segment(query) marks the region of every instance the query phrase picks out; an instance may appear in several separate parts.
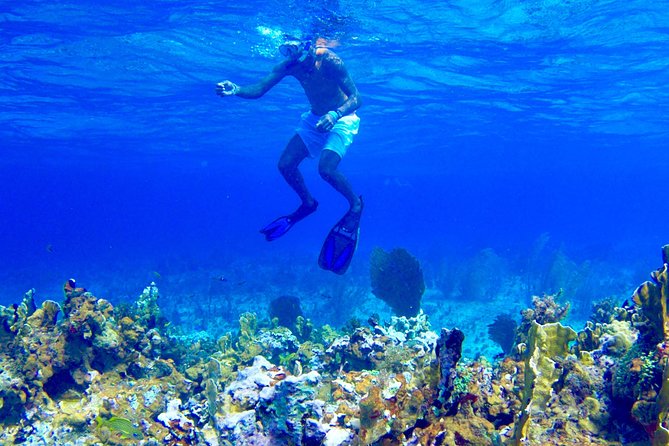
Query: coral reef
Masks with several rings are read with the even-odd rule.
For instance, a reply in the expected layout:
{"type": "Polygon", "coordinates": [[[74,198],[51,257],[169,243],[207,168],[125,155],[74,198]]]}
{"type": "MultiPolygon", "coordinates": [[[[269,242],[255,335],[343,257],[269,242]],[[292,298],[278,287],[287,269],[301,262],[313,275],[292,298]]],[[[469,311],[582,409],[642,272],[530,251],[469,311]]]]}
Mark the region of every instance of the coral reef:
{"type": "Polygon", "coordinates": [[[373,294],[387,303],[397,315],[411,317],[417,315],[420,309],[420,302],[425,289],[425,284],[422,270],[418,261],[407,251],[401,248],[395,249],[388,253],[378,247],[371,252],[370,267],[370,275],[373,294]]]}
{"type": "Polygon", "coordinates": [[[553,296],[535,297],[531,308],[521,311],[521,323],[516,327],[499,317],[486,321],[492,330],[505,331],[506,353],[493,363],[483,357],[472,360],[462,356],[463,330],[442,328],[436,334],[422,309],[411,317],[396,316],[383,323],[378,316],[351,323],[342,331],[326,326],[315,326],[301,315],[289,327],[260,319],[253,312],[240,315],[237,331],[212,340],[198,332],[184,332],[165,321],[161,311],[162,299],[155,284],[149,285],[133,304],[115,306],[68,280],[62,303],[46,300],[37,306],[35,291],[28,291],[19,304],[0,309],[0,444],[153,445],[272,446],[315,445],[405,445],[426,446],[449,445],[665,445],[669,443],[669,346],[664,337],[664,314],[647,314],[666,305],[666,265],[652,275],[654,281],[635,292],[636,307],[599,306],[598,317],[578,332],[561,322],[570,306],[558,304],[553,296]]]}
{"type": "MultiPolygon", "coordinates": [[[[164,347],[161,337],[140,322],[134,322],[132,331],[127,329],[128,321],[116,321],[112,305],[77,286],[71,278],[64,286],[65,298],[63,305],[64,318],[58,322],[59,305],[47,299],[39,309],[33,304],[34,292],[30,291],[4,326],[7,340],[0,349],[0,361],[3,370],[0,382],[0,419],[6,427],[3,441],[21,442],[21,438],[32,435],[39,437],[48,429],[53,429],[62,444],[73,444],[83,439],[92,445],[96,439],[113,444],[128,444],[128,422],[141,434],[148,426],[139,425],[137,420],[150,419],[162,409],[164,398],[188,393],[187,382],[169,360],[159,359],[160,353],[164,347]]],[[[148,313],[138,310],[136,317],[137,321],[148,321],[152,319],[148,313]]]]}

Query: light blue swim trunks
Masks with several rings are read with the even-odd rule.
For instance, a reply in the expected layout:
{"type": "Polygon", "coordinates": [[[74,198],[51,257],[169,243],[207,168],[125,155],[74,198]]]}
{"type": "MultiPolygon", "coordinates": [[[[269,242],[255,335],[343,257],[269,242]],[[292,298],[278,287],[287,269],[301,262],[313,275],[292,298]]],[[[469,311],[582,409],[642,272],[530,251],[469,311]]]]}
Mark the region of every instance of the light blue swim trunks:
{"type": "Polygon", "coordinates": [[[343,158],[354,137],[358,133],[360,118],[354,113],[341,117],[329,132],[322,132],[316,129],[316,124],[321,117],[309,111],[301,114],[301,120],[296,130],[297,133],[305,144],[309,152],[310,157],[315,157],[319,155],[322,150],[329,150],[333,151],[343,158]]]}

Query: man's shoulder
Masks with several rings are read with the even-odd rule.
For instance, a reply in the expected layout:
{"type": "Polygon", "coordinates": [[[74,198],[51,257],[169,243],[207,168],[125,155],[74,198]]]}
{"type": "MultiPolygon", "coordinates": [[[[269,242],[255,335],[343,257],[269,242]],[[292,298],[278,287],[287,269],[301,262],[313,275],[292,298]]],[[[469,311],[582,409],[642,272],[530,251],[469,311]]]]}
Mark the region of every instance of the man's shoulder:
{"type": "Polygon", "coordinates": [[[336,53],[329,49],[324,49],[326,50],[320,57],[323,64],[336,69],[343,69],[344,65],[343,61],[336,53]]]}
{"type": "Polygon", "coordinates": [[[317,49],[317,54],[324,60],[328,60],[332,61],[337,60],[341,60],[341,59],[335,52],[328,48],[322,47],[317,49]]]}

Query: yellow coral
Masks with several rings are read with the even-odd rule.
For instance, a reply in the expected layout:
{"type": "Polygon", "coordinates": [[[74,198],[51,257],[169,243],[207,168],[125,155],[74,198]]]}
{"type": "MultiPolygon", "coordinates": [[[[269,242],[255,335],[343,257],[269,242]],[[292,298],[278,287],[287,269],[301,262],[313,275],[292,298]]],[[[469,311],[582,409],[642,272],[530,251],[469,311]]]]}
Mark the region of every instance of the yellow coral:
{"type": "Polygon", "coordinates": [[[665,340],[669,340],[669,318],[667,314],[667,299],[669,296],[669,265],[665,263],[661,268],[651,274],[655,282],[647,281],[645,282],[634,291],[633,298],[634,302],[641,307],[642,313],[650,322],[657,337],[657,341],[665,340]]]}
{"type": "Polygon", "coordinates": [[[612,353],[622,354],[630,349],[637,339],[637,333],[633,328],[630,322],[613,320],[611,323],[603,325],[603,332],[613,337],[614,342],[610,343],[606,348],[612,353]]]}
{"type": "Polygon", "coordinates": [[[564,370],[560,365],[559,360],[569,355],[569,342],[576,340],[577,334],[572,328],[563,326],[558,322],[541,325],[533,321],[528,336],[527,355],[525,361],[525,379],[523,393],[523,407],[520,418],[516,423],[515,432],[515,444],[519,445],[530,436],[530,420],[532,416],[544,410],[553,390],[553,384],[559,380],[564,370]]]}
{"type": "Polygon", "coordinates": [[[664,358],[664,367],[662,385],[661,389],[657,397],[656,402],[659,410],[658,421],[658,427],[653,436],[653,446],[665,445],[669,444],[669,431],[666,426],[667,421],[669,421],[669,362],[664,358]]]}
{"type": "Polygon", "coordinates": [[[596,434],[601,431],[600,425],[598,422],[601,417],[601,404],[596,398],[590,397],[586,397],[581,406],[585,412],[586,416],[579,417],[578,422],[579,427],[591,433],[596,434]]]}

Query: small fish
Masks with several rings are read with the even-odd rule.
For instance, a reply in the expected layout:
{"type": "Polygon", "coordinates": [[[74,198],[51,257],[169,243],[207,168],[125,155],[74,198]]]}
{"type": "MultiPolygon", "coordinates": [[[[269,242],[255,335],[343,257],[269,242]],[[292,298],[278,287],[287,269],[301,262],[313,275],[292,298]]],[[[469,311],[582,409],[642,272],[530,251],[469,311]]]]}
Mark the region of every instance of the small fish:
{"type": "Polygon", "coordinates": [[[139,440],[143,439],[143,433],[137,428],[136,428],[130,420],[123,418],[114,416],[108,419],[104,419],[98,415],[96,421],[99,427],[107,427],[110,431],[120,433],[123,438],[130,438],[139,440]]]}
{"type": "Polygon", "coordinates": [[[52,244],[47,244],[45,248],[45,250],[49,253],[54,253],[54,248],[52,244]]]}
{"type": "Polygon", "coordinates": [[[228,280],[225,276],[221,275],[216,277],[212,280],[223,282],[227,282],[228,280]]]}
{"type": "Polygon", "coordinates": [[[162,276],[161,275],[158,271],[152,271],[151,275],[152,274],[156,279],[161,279],[162,276]]]}

